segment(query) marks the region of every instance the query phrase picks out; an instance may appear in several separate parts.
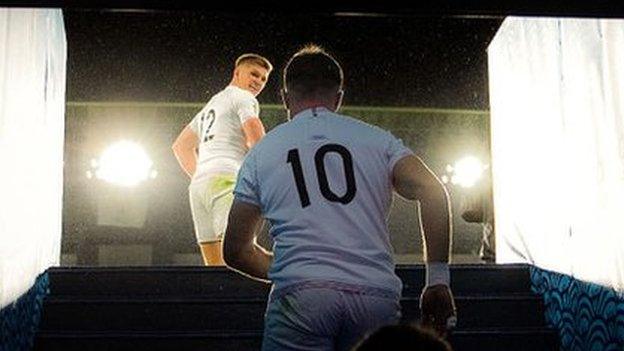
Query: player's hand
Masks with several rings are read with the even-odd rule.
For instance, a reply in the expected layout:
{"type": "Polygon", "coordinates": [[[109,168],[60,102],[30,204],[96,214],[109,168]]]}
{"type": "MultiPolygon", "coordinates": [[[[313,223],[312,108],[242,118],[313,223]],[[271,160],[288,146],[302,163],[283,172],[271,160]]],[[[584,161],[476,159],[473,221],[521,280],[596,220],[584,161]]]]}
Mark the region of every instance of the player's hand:
{"type": "Polygon", "coordinates": [[[442,337],[446,337],[449,330],[453,329],[457,322],[457,314],[454,299],[451,290],[447,285],[439,284],[440,285],[427,286],[424,288],[420,298],[421,318],[421,323],[423,327],[432,329],[442,337]]]}

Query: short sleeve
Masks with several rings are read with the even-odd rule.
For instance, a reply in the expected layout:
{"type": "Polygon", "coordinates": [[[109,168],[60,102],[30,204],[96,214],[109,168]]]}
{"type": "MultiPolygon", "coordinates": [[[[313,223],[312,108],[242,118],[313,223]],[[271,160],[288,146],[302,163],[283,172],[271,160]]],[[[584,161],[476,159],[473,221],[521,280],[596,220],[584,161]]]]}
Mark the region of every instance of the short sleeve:
{"type": "Polygon", "coordinates": [[[248,119],[259,117],[259,105],[257,99],[250,93],[247,92],[239,94],[239,95],[234,102],[234,110],[238,117],[241,123],[245,123],[248,119]]]}
{"type": "Polygon", "coordinates": [[[201,133],[200,127],[201,117],[204,112],[203,108],[200,112],[195,115],[195,116],[188,125],[188,126],[196,135],[200,135],[201,133]]]}
{"type": "Polygon", "coordinates": [[[386,155],[388,162],[388,172],[392,174],[394,167],[399,160],[405,157],[413,154],[412,150],[405,146],[401,139],[397,138],[389,132],[388,134],[389,138],[387,146],[386,155]]]}
{"type": "Polygon", "coordinates": [[[234,191],[235,199],[258,206],[260,208],[260,203],[256,173],[255,153],[250,152],[245,158],[238,174],[236,185],[234,191]]]}

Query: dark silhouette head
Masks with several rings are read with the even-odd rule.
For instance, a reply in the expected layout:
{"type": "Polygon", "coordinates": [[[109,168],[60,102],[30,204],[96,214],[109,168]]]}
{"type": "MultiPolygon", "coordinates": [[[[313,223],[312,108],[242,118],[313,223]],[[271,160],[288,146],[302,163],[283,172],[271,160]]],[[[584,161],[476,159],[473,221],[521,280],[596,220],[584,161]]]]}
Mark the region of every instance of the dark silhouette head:
{"type": "Polygon", "coordinates": [[[291,57],[283,71],[283,82],[282,95],[286,108],[294,114],[305,108],[320,106],[324,106],[334,111],[338,109],[342,99],[344,74],[339,64],[334,58],[318,45],[310,44],[300,50],[291,57]]]}
{"type": "Polygon", "coordinates": [[[452,351],[451,346],[444,340],[431,331],[410,325],[393,325],[383,327],[374,332],[358,344],[352,351],[452,351]]]}

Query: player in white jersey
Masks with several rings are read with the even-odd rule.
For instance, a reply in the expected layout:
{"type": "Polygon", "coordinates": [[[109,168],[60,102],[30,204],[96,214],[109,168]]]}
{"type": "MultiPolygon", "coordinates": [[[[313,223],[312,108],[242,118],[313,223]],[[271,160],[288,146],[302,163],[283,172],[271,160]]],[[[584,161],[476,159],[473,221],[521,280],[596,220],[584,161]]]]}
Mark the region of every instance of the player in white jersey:
{"type": "Polygon", "coordinates": [[[238,171],[246,154],[265,134],[264,126],[259,118],[259,106],[256,97],[263,90],[272,69],[271,63],[265,58],[256,54],[244,54],[236,60],[232,81],[227,87],[212,97],[204,107],[183,130],[177,138],[172,147],[179,164],[191,179],[189,195],[196,236],[205,265],[224,265],[222,254],[222,239],[233,198],[232,192],[238,171]]]}
{"type": "Polygon", "coordinates": [[[442,334],[455,318],[455,305],[449,286],[450,277],[448,265],[451,229],[451,218],[448,196],[442,184],[423,162],[390,133],[349,117],[337,114],[342,98],[343,73],[338,63],[318,46],[309,46],[294,55],[284,70],[283,100],[292,120],[272,130],[247,156],[239,173],[234,200],[224,241],[224,257],[228,266],[250,277],[273,282],[265,319],[263,350],[348,350],[368,332],[382,325],[396,323],[400,316],[399,301],[403,285],[395,273],[387,221],[394,189],[403,197],[420,201],[427,262],[427,283],[421,299],[424,323],[436,327],[442,334]],[[269,252],[254,242],[263,216],[271,223],[270,233],[274,241],[273,252],[269,252]]]}

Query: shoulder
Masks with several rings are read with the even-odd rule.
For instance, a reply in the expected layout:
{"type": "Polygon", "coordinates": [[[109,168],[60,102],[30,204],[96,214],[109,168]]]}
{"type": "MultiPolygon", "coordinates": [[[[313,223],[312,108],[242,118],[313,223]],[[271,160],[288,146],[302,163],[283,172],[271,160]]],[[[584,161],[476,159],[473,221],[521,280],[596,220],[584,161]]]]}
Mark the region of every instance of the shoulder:
{"type": "Polygon", "coordinates": [[[290,122],[286,122],[276,126],[266,133],[264,137],[254,146],[254,149],[258,148],[265,148],[282,140],[284,140],[284,137],[289,133],[290,127],[290,122]]]}
{"type": "Polygon", "coordinates": [[[379,139],[394,139],[392,133],[377,126],[373,125],[351,116],[342,114],[334,113],[336,123],[340,124],[343,127],[351,131],[359,136],[372,138],[379,139]]]}
{"type": "Polygon", "coordinates": [[[250,150],[250,153],[253,152],[260,154],[269,153],[273,152],[277,148],[281,148],[286,142],[286,144],[291,140],[296,137],[292,130],[296,128],[291,121],[287,121],[274,127],[266,133],[264,137],[250,150]]]}
{"type": "Polygon", "coordinates": [[[216,95],[213,95],[208,102],[204,104],[200,110],[196,113],[195,112],[194,118],[201,118],[201,116],[209,110],[214,102],[213,102],[216,95]]]}
{"type": "Polygon", "coordinates": [[[250,92],[249,91],[232,86],[229,86],[223,91],[227,93],[230,98],[236,101],[248,101],[257,102],[257,100],[255,96],[250,92]]]}

